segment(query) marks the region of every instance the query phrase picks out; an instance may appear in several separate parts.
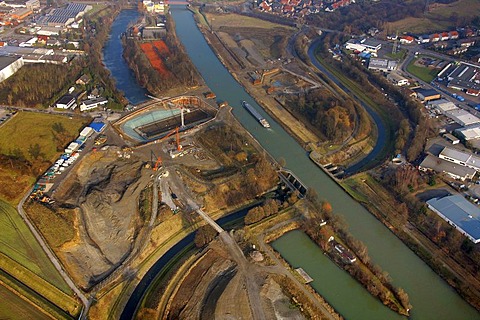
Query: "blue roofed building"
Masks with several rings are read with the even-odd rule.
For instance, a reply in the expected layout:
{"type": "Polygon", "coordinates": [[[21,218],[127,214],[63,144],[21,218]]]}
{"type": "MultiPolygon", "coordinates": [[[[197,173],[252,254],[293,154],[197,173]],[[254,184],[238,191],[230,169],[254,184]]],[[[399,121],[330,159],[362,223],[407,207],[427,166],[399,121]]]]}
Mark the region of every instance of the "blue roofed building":
{"type": "Polygon", "coordinates": [[[427,201],[428,207],[437,214],[458,230],[473,242],[478,244],[480,241],[480,209],[476,206],[468,201],[461,195],[451,195],[440,198],[434,198],[427,201]]]}

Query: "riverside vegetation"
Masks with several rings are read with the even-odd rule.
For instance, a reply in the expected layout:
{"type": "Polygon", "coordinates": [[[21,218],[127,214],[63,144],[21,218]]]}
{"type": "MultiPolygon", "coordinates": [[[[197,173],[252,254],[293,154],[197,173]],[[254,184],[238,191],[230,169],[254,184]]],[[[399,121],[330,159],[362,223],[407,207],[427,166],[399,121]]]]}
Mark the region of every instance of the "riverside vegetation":
{"type": "MultiPolygon", "coordinates": [[[[334,215],[330,204],[319,200],[317,195],[313,191],[309,190],[304,205],[309,214],[305,214],[301,215],[300,224],[300,228],[323,250],[327,253],[331,260],[335,262],[338,266],[345,270],[373,295],[385,305],[394,311],[407,316],[412,307],[409,301],[408,294],[401,288],[394,287],[387,272],[385,272],[377,265],[373,264],[368,254],[366,246],[360,241],[354,238],[348,233],[346,225],[341,216],[334,215]],[[334,251],[330,242],[331,237],[353,251],[358,259],[355,263],[347,263],[341,260],[334,251]]],[[[293,194],[286,201],[280,204],[276,200],[270,199],[266,201],[263,205],[250,209],[244,219],[246,225],[252,225],[278,213],[280,208],[285,208],[294,203],[298,198],[293,194]]]]}

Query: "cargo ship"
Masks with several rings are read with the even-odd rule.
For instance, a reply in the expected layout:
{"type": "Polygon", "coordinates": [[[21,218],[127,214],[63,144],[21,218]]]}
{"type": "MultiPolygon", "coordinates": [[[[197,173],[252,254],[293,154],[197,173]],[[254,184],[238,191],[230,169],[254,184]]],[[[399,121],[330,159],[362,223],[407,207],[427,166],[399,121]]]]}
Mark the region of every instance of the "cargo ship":
{"type": "Polygon", "coordinates": [[[242,101],[242,104],[245,109],[247,109],[251,115],[255,117],[264,128],[270,128],[270,125],[266,119],[259,114],[257,110],[245,101],[242,101]]]}

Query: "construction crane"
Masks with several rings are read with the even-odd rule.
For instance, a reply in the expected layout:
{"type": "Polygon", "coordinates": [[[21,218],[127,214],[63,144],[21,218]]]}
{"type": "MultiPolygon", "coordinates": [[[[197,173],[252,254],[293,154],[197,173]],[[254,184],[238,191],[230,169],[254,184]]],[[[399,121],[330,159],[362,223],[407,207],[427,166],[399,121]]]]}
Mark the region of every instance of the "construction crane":
{"type": "MultiPolygon", "coordinates": [[[[184,118],[184,106],[182,105],[178,108],[180,108],[181,114],[181,126],[179,127],[183,128],[185,127],[184,118]]],[[[161,99],[147,94],[148,97],[155,100],[162,102],[166,99],[161,99]]],[[[169,102],[167,102],[167,105],[170,107],[168,108],[176,107],[173,103],[169,102]]],[[[173,114],[173,111],[172,112],[173,114]]]]}

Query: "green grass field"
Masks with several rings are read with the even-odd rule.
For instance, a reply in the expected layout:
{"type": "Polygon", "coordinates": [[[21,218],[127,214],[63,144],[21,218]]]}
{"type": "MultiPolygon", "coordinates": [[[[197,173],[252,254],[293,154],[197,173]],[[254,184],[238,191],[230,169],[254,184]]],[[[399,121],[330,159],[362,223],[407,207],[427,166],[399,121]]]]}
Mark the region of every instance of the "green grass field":
{"type": "Polygon", "coordinates": [[[61,147],[63,152],[63,147],[77,137],[82,127],[90,121],[86,118],[70,117],[33,112],[19,112],[7,122],[0,127],[0,154],[9,155],[14,154],[14,150],[20,150],[21,154],[31,163],[27,166],[8,161],[0,162],[0,195],[0,199],[4,200],[14,205],[18,203],[27,190],[32,186],[35,181],[62,152],[57,150],[57,147],[61,147]],[[29,153],[29,147],[39,144],[41,155],[35,161],[29,153]],[[65,132],[58,136],[60,140],[55,137],[55,133],[52,127],[55,123],[59,123],[64,127],[65,132]]]}
{"type": "Polygon", "coordinates": [[[89,122],[86,118],[71,117],[33,112],[18,112],[13,118],[0,127],[0,152],[4,154],[9,154],[9,152],[15,148],[19,148],[28,160],[33,160],[28,152],[29,147],[37,143],[41,146],[41,150],[45,155],[45,160],[54,160],[59,154],[56,149],[56,144],[54,138],[54,132],[51,126],[55,123],[61,123],[72,140],[78,135],[82,127],[89,122]]]}
{"type": "Polygon", "coordinates": [[[0,319],[36,319],[40,320],[47,319],[52,319],[48,316],[32,304],[30,302],[26,301],[2,285],[0,285],[0,319]]]}
{"type": "Polygon", "coordinates": [[[407,71],[413,75],[428,83],[435,79],[440,70],[438,69],[433,69],[425,67],[421,67],[414,64],[418,59],[422,57],[423,56],[419,56],[418,58],[413,59],[407,67],[407,71]]]}
{"type": "MultiPolygon", "coordinates": [[[[47,281],[65,293],[72,294],[71,290],[64,281],[50,261],[14,207],[5,202],[0,200],[0,230],[3,230],[0,234],[0,252],[32,272],[41,278],[47,281]]],[[[0,256],[0,259],[4,258],[0,256]]]]}

